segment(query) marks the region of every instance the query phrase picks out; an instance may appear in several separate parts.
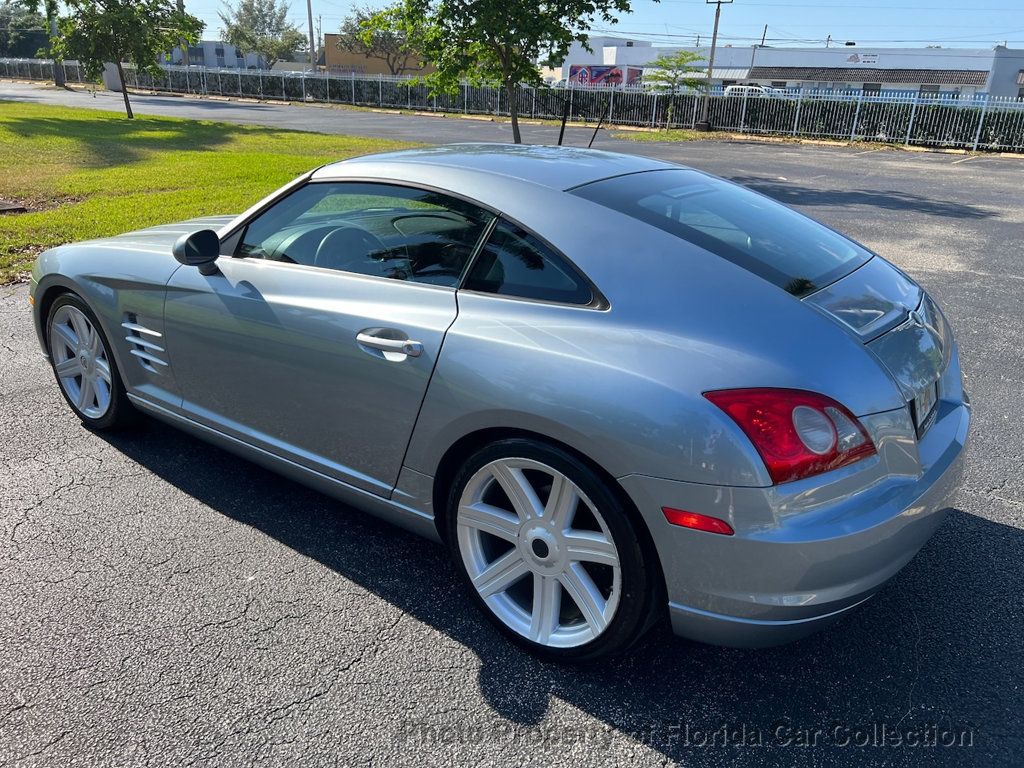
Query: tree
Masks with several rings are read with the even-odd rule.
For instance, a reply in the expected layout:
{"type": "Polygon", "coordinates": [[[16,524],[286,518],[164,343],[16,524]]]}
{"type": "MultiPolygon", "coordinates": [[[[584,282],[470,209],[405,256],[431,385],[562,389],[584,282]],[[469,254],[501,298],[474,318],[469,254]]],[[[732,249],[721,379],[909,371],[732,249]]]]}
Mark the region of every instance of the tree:
{"type": "Polygon", "coordinates": [[[694,62],[703,61],[703,57],[691,51],[680,50],[674,53],[661,55],[648,65],[653,71],[644,70],[643,82],[657,92],[666,93],[670,96],[666,119],[666,126],[671,124],[675,108],[674,97],[683,87],[695,90],[705,88],[705,80],[693,76],[701,70],[693,66],[694,62]]]}
{"type": "Polygon", "coordinates": [[[0,5],[0,57],[29,58],[34,56],[42,49],[48,47],[49,41],[45,18],[34,8],[23,3],[4,0],[0,5]]]}
{"type": "Polygon", "coordinates": [[[419,59],[409,44],[403,29],[396,21],[401,13],[402,7],[399,2],[386,8],[376,11],[363,7],[356,7],[351,15],[343,19],[339,32],[338,47],[343,50],[384,61],[391,75],[400,75],[413,68],[419,59]],[[388,19],[386,24],[374,24],[374,16],[388,19]]]}
{"type": "MultiPolygon", "coordinates": [[[[44,10],[48,32],[47,39],[48,57],[57,60],[54,41],[58,34],[58,27],[59,7],[58,0],[22,0],[22,5],[34,13],[38,13],[41,5],[44,10]]],[[[61,87],[65,85],[64,73],[62,68],[54,66],[53,70],[54,74],[55,85],[61,87]]]]}
{"type": "Polygon", "coordinates": [[[292,60],[297,54],[307,52],[308,40],[297,26],[288,22],[289,5],[281,0],[240,0],[236,6],[229,5],[219,15],[224,26],[221,32],[223,39],[244,54],[255,53],[261,56],[269,69],[278,60],[292,60]]]}
{"type": "Polygon", "coordinates": [[[423,78],[434,92],[453,92],[463,78],[478,83],[496,83],[502,87],[507,97],[515,143],[521,143],[517,98],[520,85],[542,85],[537,63],[548,65],[562,63],[574,41],[587,48],[588,31],[595,21],[614,24],[616,14],[629,13],[631,0],[552,0],[541,4],[528,0],[403,0],[394,11],[374,14],[367,26],[374,29],[391,30],[403,35],[413,49],[436,70],[423,78]]]}
{"type": "Polygon", "coordinates": [[[101,77],[106,62],[113,62],[119,75],[127,118],[134,118],[129,98],[122,65],[125,60],[134,64],[138,71],[160,76],[161,72],[157,62],[182,41],[195,45],[204,26],[200,19],[178,10],[172,0],[64,0],[69,14],[60,20],[54,46],[57,59],[76,58],[89,78],[96,79],[101,77]]]}

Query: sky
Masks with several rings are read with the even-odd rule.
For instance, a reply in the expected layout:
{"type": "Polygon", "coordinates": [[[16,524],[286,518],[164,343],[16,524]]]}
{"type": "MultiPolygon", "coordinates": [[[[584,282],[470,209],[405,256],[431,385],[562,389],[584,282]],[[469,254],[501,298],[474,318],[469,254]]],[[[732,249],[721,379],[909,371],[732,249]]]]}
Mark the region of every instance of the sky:
{"type": "MultiPolygon", "coordinates": [[[[987,48],[1006,42],[1012,47],[1024,48],[1024,0],[907,0],[891,4],[880,0],[820,0],[739,0],[723,6],[719,33],[721,42],[742,45],[760,41],[767,23],[766,43],[775,46],[824,46],[828,37],[842,45],[846,40],[873,47],[922,47],[930,44],[944,47],[987,48]]],[[[622,17],[617,25],[597,25],[593,34],[627,36],[662,44],[689,45],[709,42],[715,8],[702,0],[633,0],[633,13],[622,17]]],[[[323,32],[335,32],[355,4],[346,0],[311,0],[314,20],[320,18],[323,32]]],[[[207,22],[204,39],[218,38],[221,25],[217,11],[224,7],[220,0],[185,0],[186,10],[207,22]]],[[[305,32],[307,28],[305,0],[291,0],[291,18],[305,32]]]]}

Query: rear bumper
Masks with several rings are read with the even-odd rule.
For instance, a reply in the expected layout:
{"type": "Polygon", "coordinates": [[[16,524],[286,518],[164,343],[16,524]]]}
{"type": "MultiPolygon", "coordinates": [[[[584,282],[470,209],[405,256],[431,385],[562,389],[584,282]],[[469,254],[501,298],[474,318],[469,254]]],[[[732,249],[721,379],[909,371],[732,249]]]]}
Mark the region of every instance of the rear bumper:
{"type": "Polygon", "coordinates": [[[912,476],[893,474],[885,452],[907,447],[905,442],[886,445],[872,465],[833,472],[827,483],[797,482],[771,488],[727,488],[669,481],[634,475],[620,479],[645,518],[653,536],[664,571],[673,630],[681,636],[718,645],[760,647],[786,643],[828,626],[868,599],[914,557],[945,519],[949,501],[961,481],[970,414],[968,405],[945,402],[920,451],[926,471],[912,476]],[[660,511],[662,506],[673,506],[728,520],[737,532],[732,537],[670,526],[660,511]]]}

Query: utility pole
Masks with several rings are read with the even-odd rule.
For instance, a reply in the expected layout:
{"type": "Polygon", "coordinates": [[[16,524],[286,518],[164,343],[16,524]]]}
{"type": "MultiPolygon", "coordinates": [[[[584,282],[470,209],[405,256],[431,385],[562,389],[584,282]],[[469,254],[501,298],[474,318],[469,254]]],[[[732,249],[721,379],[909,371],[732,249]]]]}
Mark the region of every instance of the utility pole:
{"type": "MultiPolygon", "coordinates": [[[[51,5],[47,8],[50,17],[49,22],[50,35],[51,41],[57,37],[58,33],[58,27],[56,2],[51,5]]],[[[53,58],[53,72],[55,85],[58,87],[65,87],[66,83],[65,79],[63,66],[59,65],[55,57],[50,56],[53,58]]],[[[52,41],[50,45],[52,50],[52,41]]]]}
{"type": "Polygon", "coordinates": [[[706,0],[706,4],[715,4],[716,8],[711,46],[707,71],[707,76],[703,98],[701,114],[701,120],[697,122],[695,126],[697,130],[704,131],[712,130],[709,119],[710,97],[715,54],[717,45],[717,39],[722,3],[732,3],[733,0],[706,0]]]}
{"type": "MultiPolygon", "coordinates": [[[[179,47],[181,59],[181,64],[184,66],[188,66],[189,62],[187,47],[185,41],[182,40],[179,47]]],[[[184,0],[177,0],[177,8],[178,12],[183,14],[185,11],[184,0]]]]}
{"type": "Polygon", "coordinates": [[[317,64],[316,51],[316,39],[314,33],[313,15],[312,13],[311,0],[307,0],[308,29],[309,37],[309,44],[310,48],[309,53],[309,58],[311,66],[315,69],[317,64]]]}
{"type": "Polygon", "coordinates": [[[766,37],[768,28],[768,24],[765,24],[761,41],[761,47],[765,46],[766,37]]]}

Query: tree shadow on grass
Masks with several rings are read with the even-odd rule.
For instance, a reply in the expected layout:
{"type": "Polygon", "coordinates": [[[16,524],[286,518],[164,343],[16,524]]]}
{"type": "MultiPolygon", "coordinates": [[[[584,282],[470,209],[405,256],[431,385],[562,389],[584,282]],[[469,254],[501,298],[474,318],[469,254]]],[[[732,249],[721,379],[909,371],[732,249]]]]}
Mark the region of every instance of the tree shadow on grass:
{"type": "MultiPolygon", "coordinates": [[[[101,115],[96,119],[83,119],[60,117],[8,117],[0,121],[0,125],[16,136],[31,139],[46,137],[77,142],[85,154],[84,165],[93,168],[106,168],[126,165],[141,161],[154,151],[192,151],[215,150],[229,143],[240,135],[252,135],[253,129],[244,126],[198,121],[180,121],[163,118],[137,117],[133,120],[123,118],[106,118],[101,115]]],[[[260,134],[266,136],[286,132],[267,129],[260,134]]]]}
{"type": "Polygon", "coordinates": [[[730,179],[788,205],[807,207],[833,207],[847,210],[854,206],[862,206],[884,210],[910,212],[960,219],[984,219],[997,216],[998,212],[963,202],[942,200],[894,190],[839,189],[835,190],[812,189],[782,182],[769,177],[755,176],[737,176],[730,179]]]}
{"type": "MultiPolygon", "coordinates": [[[[475,651],[481,662],[478,683],[481,696],[510,726],[532,732],[543,720],[554,697],[600,721],[595,731],[548,734],[554,738],[594,739],[594,749],[612,735],[638,741],[689,765],[774,761],[796,764],[876,765],[915,761],[923,751],[941,753],[945,764],[1011,764],[1010,754],[1021,747],[1021,708],[999,700],[1021,686],[1019,624],[1006,604],[1024,592],[1024,537],[1019,530],[956,510],[923,552],[874,599],[832,629],[783,648],[751,651],[715,648],[675,639],[663,624],[631,653],[596,666],[574,667],[546,664],[514,648],[489,626],[464,595],[444,550],[156,422],[148,422],[138,431],[103,438],[158,476],[218,512],[254,528],[327,567],[475,651]],[[936,749],[853,747],[843,739],[877,738],[880,723],[891,729],[916,729],[933,724],[947,733],[969,734],[970,746],[936,749]],[[817,733],[813,748],[798,748],[803,729],[817,733]],[[736,739],[761,740],[760,748],[744,748],[736,739]]],[[[460,738],[458,731],[415,731],[410,736],[424,746],[460,738]]],[[[488,738],[501,739],[490,723],[459,722],[455,728],[483,729],[488,738]]],[[[436,723],[431,702],[423,702],[423,721],[436,723]]]]}

